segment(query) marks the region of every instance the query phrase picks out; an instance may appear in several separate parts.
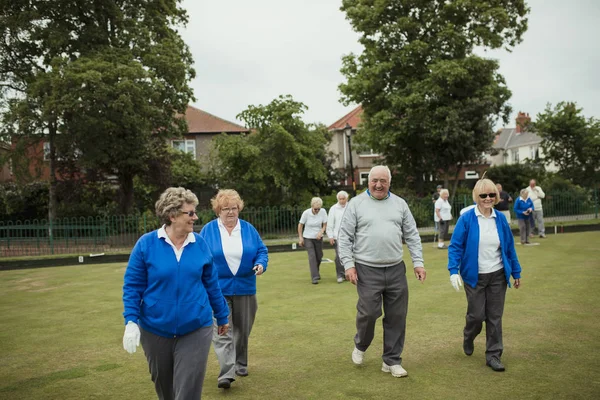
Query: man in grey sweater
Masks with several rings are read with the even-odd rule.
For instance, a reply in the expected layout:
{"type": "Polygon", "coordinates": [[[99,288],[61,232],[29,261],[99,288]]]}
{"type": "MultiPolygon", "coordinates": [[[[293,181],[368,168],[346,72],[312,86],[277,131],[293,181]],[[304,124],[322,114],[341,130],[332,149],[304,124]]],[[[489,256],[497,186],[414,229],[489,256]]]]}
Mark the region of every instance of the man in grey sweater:
{"type": "Polygon", "coordinates": [[[391,373],[395,377],[407,376],[407,372],[401,365],[401,355],[404,343],[408,300],[408,289],[406,277],[406,268],[403,258],[403,238],[407,245],[413,262],[415,277],[423,283],[426,278],[426,272],[424,268],[421,242],[415,221],[405,201],[389,191],[391,180],[391,172],[387,166],[374,166],[369,173],[368,190],[350,201],[341,223],[338,241],[339,256],[345,269],[346,278],[356,286],[358,294],[355,343],[352,359],[356,365],[362,364],[365,352],[373,340],[376,320],[382,315],[382,304],[385,315],[383,320],[384,342],[382,371],[391,373]]]}

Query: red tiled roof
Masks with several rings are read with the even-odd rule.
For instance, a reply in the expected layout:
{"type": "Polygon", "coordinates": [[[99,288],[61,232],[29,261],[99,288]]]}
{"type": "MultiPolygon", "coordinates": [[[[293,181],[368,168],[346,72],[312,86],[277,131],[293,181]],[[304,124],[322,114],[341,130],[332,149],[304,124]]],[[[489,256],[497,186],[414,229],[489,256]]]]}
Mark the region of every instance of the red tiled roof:
{"type": "Polygon", "coordinates": [[[347,122],[354,130],[358,126],[361,121],[361,116],[363,112],[362,106],[360,105],[354,109],[350,112],[332,124],[327,128],[330,130],[336,130],[343,129],[347,122]]]}
{"type": "Polygon", "coordinates": [[[249,132],[249,129],[237,124],[228,121],[192,106],[188,106],[185,115],[188,125],[188,133],[215,133],[228,132],[226,133],[235,132],[249,132]]]}

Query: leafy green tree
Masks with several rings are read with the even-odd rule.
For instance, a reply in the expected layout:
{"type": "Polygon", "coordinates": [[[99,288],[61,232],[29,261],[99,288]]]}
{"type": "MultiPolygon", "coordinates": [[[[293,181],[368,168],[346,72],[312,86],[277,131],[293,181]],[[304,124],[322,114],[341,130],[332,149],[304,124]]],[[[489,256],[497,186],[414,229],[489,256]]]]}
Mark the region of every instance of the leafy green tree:
{"type": "Polygon", "coordinates": [[[547,176],[545,169],[542,165],[534,163],[521,163],[517,164],[506,164],[489,168],[486,173],[486,177],[497,183],[500,183],[505,191],[516,195],[522,189],[528,186],[531,179],[535,179],[544,188],[545,192],[547,189],[544,184],[547,176]]]}
{"type": "Polygon", "coordinates": [[[327,154],[326,147],[331,137],[325,126],[308,124],[302,121],[301,116],[307,108],[304,104],[296,101],[289,95],[279,97],[267,105],[251,106],[237,116],[253,131],[247,135],[222,135],[215,139],[215,148],[218,153],[218,160],[213,170],[220,187],[229,187],[237,189],[249,206],[267,206],[287,204],[306,204],[310,197],[323,193],[327,185],[329,172],[326,165],[331,162],[331,156],[327,154]]]}
{"type": "Polygon", "coordinates": [[[538,114],[535,122],[530,125],[542,139],[542,148],[544,152],[544,158],[547,163],[554,163],[558,168],[561,175],[576,184],[586,187],[598,186],[600,178],[600,121],[593,118],[587,119],[582,113],[582,109],[577,107],[576,103],[568,102],[561,102],[553,108],[549,103],[544,112],[538,114]]]}
{"type": "Polygon", "coordinates": [[[526,15],[529,11],[524,0],[471,0],[453,1],[407,0],[343,0],[341,7],[354,29],[361,35],[359,41],[365,47],[361,55],[350,54],[344,57],[342,71],[348,80],[340,88],[344,103],[361,103],[364,111],[357,139],[384,156],[386,162],[409,180],[417,192],[423,193],[426,177],[449,174],[458,175],[462,165],[479,161],[482,153],[491,148],[494,135],[493,127],[499,117],[506,121],[511,109],[506,103],[511,94],[498,70],[498,62],[473,55],[473,48],[510,48],[520,42],[527,25],[526,15]]]}
{"type": "MultiPolygon", "coordinates": [[[[177,113],[183,113],[192,93],[188,83],[194,76],[191,53],[175,29],[187,22],[186,12],[180,6],[181,0],[111,0],[91,2],[82,0],[59,0],[51,2],[40,0],[13,0],[0,3],[0,27],[4,33],[0,45],[0,78],[3,107],[4,135],[14,137],[24,136],[49,142],[51,188],[56,188],[56,161],[76,159],[80,166],[116,176],[121,190],[120,210],[127,213],[133,203],[133,178],[148,171],[147,166],[152,158],[153,141],[180,135],[186,131],[185,119],[175,117],[177,113]]],[[[52,219],[56,198],[50,189],[50,215],[52,219]]]]}

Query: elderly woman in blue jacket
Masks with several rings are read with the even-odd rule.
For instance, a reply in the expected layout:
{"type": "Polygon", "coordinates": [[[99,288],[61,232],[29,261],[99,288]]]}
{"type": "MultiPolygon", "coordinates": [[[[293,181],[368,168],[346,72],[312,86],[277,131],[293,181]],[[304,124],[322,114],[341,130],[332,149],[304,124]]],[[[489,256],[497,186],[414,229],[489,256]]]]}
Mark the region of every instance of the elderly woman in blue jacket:
{"type": "Polygon", "coordinates": [[[486,365],[496,371],[504,371],[505,368],[501,361],[503,349],[502,334],[502,320],[507,286],[510,287],[510,277],[514,277],[514,287],[519,289],[521,282],[521,268],[516,254],[512,232],[505,216],[494,210],[494,206],[499,200],[499,193],[495,184],[490,179],[480,179],[473,188],[473,199],[477,206],[462,215],[457,222],[448,251],[448,266],[452,286],[458,291],[461,284],[459,273],[464,282],[467,301],[466,323],[464,328],[463,349],[466,355],[471,356],[474,351],[474,340],[481,331],[484,321],[486,325],[486,365]]]}
{"type": "Polygon", "coordinates": [[[159,399],[200,399],[212,335],[213,314],[217,321],[219,334],[224,335],[228,330],[228,307],[219,287],[217,272],[210,250],[202,237],[192,231],[194,223],[198,218],[195,209],[198,203],[197,197],[190,191],[180,187],[167,189],[160,197],[155,206],[157,215],[164,225],[159,229],[143,235],[136,244],[131,254],[124,278],[123,294],[125,329],[123,340],[124,349],[132,355],[141,341],[149,366],[150,373],[159,399]]]}
{"type": "Polygon", "coordinates": [[[256,287],[256,276],[263,274],[266,270],[268,261],[268,252],[257,231],[250,223],[238,218],[245,204],[235,190],[228,189],[219,191],[211,201],[213,209],[218,218],[205,225],[200,234],[207,242],[213,255],[218,272],[220,286],[229,307],[229,322],[231,329],[227,335],[218,335],[216,322],[213,341],[220,367],[218,379],[218,388],[229,389],[236,376],[248,376],[248,343],[257,310],[256,287]]]}
{"type": "Polygon", "coordinates": [[[526,188],[520,191],[520,196],[515,202],[514,207],[514,211],[517,219],[520,232],[520,240],[522,245],[530,245],[529,239],[531,230],[529,220],[534,210],[534,205],[531,199],[528,197],[529,193],[526,188]]]}

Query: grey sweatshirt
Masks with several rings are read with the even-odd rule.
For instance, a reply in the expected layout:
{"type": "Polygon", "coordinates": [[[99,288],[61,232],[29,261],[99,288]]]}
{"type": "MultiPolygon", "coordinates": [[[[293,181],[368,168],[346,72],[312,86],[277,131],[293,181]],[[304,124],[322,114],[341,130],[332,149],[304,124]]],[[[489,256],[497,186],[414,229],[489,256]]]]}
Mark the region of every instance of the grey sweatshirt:
{"type": "Polygon", "coordinates": [[[373,267],[387,267],[399,264],[403,259],[403,248],[402,239],[404,238],[410,252],[414,267],[423,267],[422,245],[415,221],[406,202],[401,198],[393,194],[385,200],[377,200],[372,198],[365,192],[352,199],[348,204],[342,220],[338,238],[338,249],[340,260],[346,270],[354,267],[355,262],[373,267]]]}

